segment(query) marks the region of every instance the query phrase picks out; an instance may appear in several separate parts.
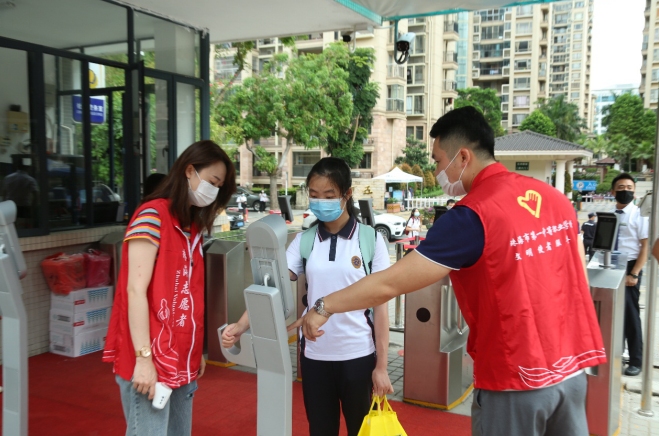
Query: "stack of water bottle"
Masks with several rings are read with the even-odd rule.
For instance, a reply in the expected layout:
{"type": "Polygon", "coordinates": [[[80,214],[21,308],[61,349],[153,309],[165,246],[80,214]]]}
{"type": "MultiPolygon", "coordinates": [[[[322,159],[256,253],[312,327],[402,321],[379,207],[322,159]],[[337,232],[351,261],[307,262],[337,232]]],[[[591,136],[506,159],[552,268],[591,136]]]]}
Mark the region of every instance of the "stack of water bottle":
{"type": "Polygon", "coordinates": [[[71,357],[76,357],[102,350],[104,348],[113,302],[113,288],[110,284],[110,257],[104,253],[90,252],[79,255],[66,255],[62,254],[46,259],[42,266],[51,290],[50,329],[50,352],[71,357]],[[64,275],[69,276],[64,280],[64,275]],[[77,276],[75,280],[70,279],[77,276]]]}

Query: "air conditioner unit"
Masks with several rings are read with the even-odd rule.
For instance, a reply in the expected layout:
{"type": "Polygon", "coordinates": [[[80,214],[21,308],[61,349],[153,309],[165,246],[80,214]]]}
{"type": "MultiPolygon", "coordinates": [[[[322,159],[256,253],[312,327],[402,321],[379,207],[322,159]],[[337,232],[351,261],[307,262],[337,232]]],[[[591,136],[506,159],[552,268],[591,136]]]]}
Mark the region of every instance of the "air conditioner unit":
{"type": "Polygon", "coordinates": [[[480,74],[480,70],[476,69],[475,68],[472,72],[472,78],[479,78],[480,74]]]}
{"type": "Polygon", "coordinates": [[[504,40],[510,40],[512,36],[512,32],[510,31],[505,31],[504,34],[504,40]]]}
{"type": "Polygon", "coordinates": [[[510,74],[510,67],[504,67],[503,66],[502,71],[503,76],[509,76],[510,74]]]}
{"type": "Polygon", "coordinates": [[[509,94],[509,89],[510,85],[508,84],[504,85],[502,85],[502,94],[509,94]]]}
{"type": "Polygon", "coordinates": [[[503,56],[504,58],[508,58],[511,57],[511,49],[504,49],[503,52],[503,56]]]}

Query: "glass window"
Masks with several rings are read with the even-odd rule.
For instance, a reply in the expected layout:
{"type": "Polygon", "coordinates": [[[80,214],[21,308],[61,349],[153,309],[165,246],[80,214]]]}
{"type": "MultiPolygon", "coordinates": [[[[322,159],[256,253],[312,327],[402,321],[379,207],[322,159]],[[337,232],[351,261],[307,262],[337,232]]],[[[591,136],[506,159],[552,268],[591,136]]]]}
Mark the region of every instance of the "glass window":
{"type": "Polygon", "coordinates": [[[574,19],[575,21],[579,21],[583,20],[583,13],[579,12],[574,14],[574,19]]]}
{"type": "Polygon", "coordinates": [[[580,32],[578,33],[574,33],[574,41],[581,41],[583,36],[584,35],[580,32]]]}
{"type": "Polygon", "coordinates": [[[577,31],[582,30],[583,28],[583,24],[581,23],[579,23],[574,25],[574,30],[577,31]]]}
{"type": "Polygon", "coordinates": [[[514,81],[514,89],[529,89],[530,87],[530,77],[526,77],[524,78],[515,78],[514,81]]]}
{"type": "Polygon", "coordinates": [[[531,50],[531,41],[520,41],[515,43],[515,48],[516,46],[515,52],[517,53],[521,53],[530,52],[531,50]]]}
{"type": "Polygon", "coordinates": [[[575,81],[580,81],[581,77],[581,73],[577,72],[576,73],[572,73],[572,80],[575,81]]]}
{"type": "Polygon", "coordinates": [[[407,126],[406,129],[406,138],[409,137],[414,137],[414,133],[415,129],[413,126],[407,126]]]}
{"type": "Polygon", "coordinates": [[[388,90],[388,98],[403,98],[404,94],[404,91],[403,86],[399,85],[389,85],[387,86],[388,90]]]}
{"type": "Polygon", "coordinates": [[[573,53],[572,58],[572,60],[581,60],[582,56],[580,55],[583,55],[579,52],[575,53],[573,53]]]}
{"type": "Polygon", "coordinates": [[[372,165],[372,153],[370,152],[365,152],[361,161],[359,164],[358,168],[361,169],[371,169],[372,165]]]}
{"type": "Polygon", "coordinates": [[[422,126],[417,126],[416,129],[416,139],[419,140],[423,141],[424,139],[424,127],[422,126]]]}
{"type": "Polygon", "coordinates": [[[659,81],[659,69],[655,68],[656,69],[652,69],[652,74],[651,78],[652,82],[656,82],[659,81]]]}
{"type": "Polygon", "coordinates": [[[25,229],[34,229],[39,227],[39,216],[38,209],[40,191],[37,180],[39,172],[37,154],[39,147],[31,141],[31,121],[32,113],[29,103],[30,86],[29,81],[27,52],[0,47],[0,76],[2,80],[0,84],[0,140],[3,144],[3,152],[0,156],[0,194],[3,200],[13,200],[17,207],[16,228],[20,234],[25,229]]]}
{"type": "Polygon", "coordinates": [[[525,118],[529,116],[529,114],[513,114],[513,126],[517,126],[521,125],[525,118]]]}
{"type": "Polygon", "coordinates": [[[198,31],[146,14],[135,12],[135,28],[136,50],[147,67],[190,76],[199,76],[199,55],[200,39],[198,31]]]}
{"type": "Polygon", "coordinates": [[[515,96],[513,99],[513,107],[529,107],[530,105],[530,96],[526,95],[527,96],[515,96]]]}
{"type": "Polygon", "coordinates": [[[577,70],[581,69],[581,62],[575,62],[577,63],[572,63],[572,68],[573,70],[577,70]]]}
{"type": "Polygon", "coordinates": [[[521,6],[517,6],[517,16],[532,16],[533,12],[533,6],[531,5],[525,5],[521,6]]]}
{"type": "Polygon", "coordinates": [[[659,101],[659,89],[652,89],[650,92],[650,102],[655,103],[659,101]]]}
{"type": "Polygon", "coordinates": [[[14,8],[2,8],[0,15],[0,36],[60,49],[81,52],[98,57],[118,56],[116,60],[127,62],[127,9],[105,1],[71,0],[50,0],[46,2],[17,2],[14,8]]]}
{"type": "Polygon", "coordinates": [[[425,36],[423,35],[417,35],[413,41],[410,46],[410,54],[421,54],[425,53],[425,36]]]}
{"type": "Polygon", "coordinates": [[[319,151],[306,151],[302,152],[293,152],[293,177],[301,177],[306,178],[314,164],[316,164],[321,158],[319,151]]]}
{"type": "Polygon", "coordinates": [[[521,60],[516,60],[514,64],[514,67],[515,71],[526,71],[531,69],[531,59],[525,59],[521,60]]]}
{"type": "Polygon", "coordinates": [[[481,27],[481,40],[498,39],[503,39],[504,29],[502,25],[496,26],[481,27]]]}
{"type": "Polygon", "coordinates": [[[570,94],[570,98],[574,100],[578,100],[579,98],[579,92],[573,92],[570,94]]]}
{"type": "Polygon", "coordinates": [[[516,26],[516,34],[520,35],[527,34],[531,34],[532,32],[532,23],[530,22],[525,22],[521,23],[517,23],[516,26]]]}
{"type": "Polygon", "coordinates": [[[584,6],[584,2],[582,1],[578,1],[574,3],[574,7],[577,8],[583,8],[584,6]]]}
{"type": "Polygon", "coordinates": [[[578,43],[574,43],[573,45],[573,49],[574,51],[578,51],[582,50],[582,43],[580,42],[578,43]]]}

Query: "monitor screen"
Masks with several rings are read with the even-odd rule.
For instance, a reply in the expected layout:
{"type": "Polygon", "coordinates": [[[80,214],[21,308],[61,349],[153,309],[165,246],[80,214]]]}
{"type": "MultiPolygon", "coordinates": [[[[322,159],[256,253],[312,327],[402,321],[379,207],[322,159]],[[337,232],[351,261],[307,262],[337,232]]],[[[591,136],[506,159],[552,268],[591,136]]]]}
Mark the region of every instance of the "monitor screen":
{"type": "Polygon", "coordinates": [[[598,219],[596,227],[593,245],[593,250],[612,251],[615,249],[615,244],[617,236],[618,222],[615,214],[607,213],[606,214],[598,213],[598,219]]]}

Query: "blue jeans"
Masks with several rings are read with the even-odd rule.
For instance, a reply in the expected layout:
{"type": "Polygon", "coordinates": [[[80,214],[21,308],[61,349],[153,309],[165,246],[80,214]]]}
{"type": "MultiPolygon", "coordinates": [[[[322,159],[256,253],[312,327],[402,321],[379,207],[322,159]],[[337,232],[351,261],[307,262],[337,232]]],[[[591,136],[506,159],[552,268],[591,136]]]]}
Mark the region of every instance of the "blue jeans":
{"type": "Polygon", "coordinates": [[[161,410],[152,407],[152,401],[148,399],[148,394],[140,394],[133,387],[133,383],[115,375],[116,381],[120,388],[122,405],[127,424],[126,436],[187,436],[191,435],[192,413],[192,407],[194,392],[198,389],[196,380],[179,388],[174,389],[166,406],[161,410]]]}

